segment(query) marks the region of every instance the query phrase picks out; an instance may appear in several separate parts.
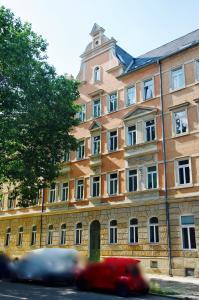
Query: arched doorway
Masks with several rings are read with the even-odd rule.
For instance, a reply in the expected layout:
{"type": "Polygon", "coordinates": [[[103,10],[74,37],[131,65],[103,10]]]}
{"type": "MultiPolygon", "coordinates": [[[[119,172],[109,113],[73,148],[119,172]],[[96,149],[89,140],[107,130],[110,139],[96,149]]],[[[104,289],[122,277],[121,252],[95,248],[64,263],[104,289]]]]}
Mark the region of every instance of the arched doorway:
{"type": "Polygon", "coordinates": [[[98,261],[100,258],[100,222],[96,220],[94,220],[90,225],[90,255],[89,259],[92,261],[98,261]]]}

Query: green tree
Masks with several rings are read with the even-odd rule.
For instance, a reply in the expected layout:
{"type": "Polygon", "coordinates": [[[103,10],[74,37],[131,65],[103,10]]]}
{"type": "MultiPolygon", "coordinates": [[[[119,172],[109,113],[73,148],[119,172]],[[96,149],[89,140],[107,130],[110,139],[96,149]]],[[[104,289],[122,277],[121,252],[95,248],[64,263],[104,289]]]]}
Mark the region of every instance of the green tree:
{"type": "Polygon", "coordinates": [[[44,187],[58,176],[60,163],[64,153],[64,151],[75,150],[77,145],[76,140],[70,132],[78,122],[75,115],[78,110],[75,100],[79,97],[78,86],[78,81],[66,79],[66,76],[58,76],[54,68],[48,64],[46,54],[47,44],[45,40],[32,31],[30,24],[21,22],[21,20],[16,18],[12,12],[4,7],[0,7],[0,183],[14,184],[15,188],[9,196],[14,198],[18,197],[19,200],[18,205],[24,207],[34,205],[37,197],[38,190],[44,187]]]}

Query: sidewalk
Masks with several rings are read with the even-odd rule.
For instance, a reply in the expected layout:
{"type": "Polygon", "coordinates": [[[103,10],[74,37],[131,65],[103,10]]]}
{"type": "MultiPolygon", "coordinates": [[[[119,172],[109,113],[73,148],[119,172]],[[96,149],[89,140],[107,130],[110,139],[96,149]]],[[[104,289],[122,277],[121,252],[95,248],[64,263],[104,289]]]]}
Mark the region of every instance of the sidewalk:
{"type": "Polygon", "coordinates": [[[165,295],[170,295],[176,298],[185,299],[191,299],[195,300],[195,299],[199,300],[199,278],[183,277],[176,277],[178,276],[172,277],[164,275],[148,274],[147,273],[147,277],[151,280],[152,291],[156,292],[157,291],[165,293],[165,295]]]}

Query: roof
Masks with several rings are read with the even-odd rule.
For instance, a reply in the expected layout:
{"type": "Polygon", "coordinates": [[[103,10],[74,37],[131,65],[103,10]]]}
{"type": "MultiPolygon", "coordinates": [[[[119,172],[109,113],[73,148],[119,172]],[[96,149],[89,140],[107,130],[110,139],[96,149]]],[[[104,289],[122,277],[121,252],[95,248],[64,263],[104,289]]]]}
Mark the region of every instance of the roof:
{"type": "Polygon", "coordinates": [[[121,63],[127,67],[131,62],[134,58],[128,53],[123,49],[120,46],[116,45],[115,48],[115,52],[117,57],[120,61],[121,63]]]}
{"type": "Polygon", "coordinates": [[[199,29],[196,30],[163,45],[142,55],[138,56],[140,57],[133,58],[126,68],[121,76],[125,75],[136,70],[156,62],[169,56],[175,54],[193,46],[199,44],[199,29]]]}

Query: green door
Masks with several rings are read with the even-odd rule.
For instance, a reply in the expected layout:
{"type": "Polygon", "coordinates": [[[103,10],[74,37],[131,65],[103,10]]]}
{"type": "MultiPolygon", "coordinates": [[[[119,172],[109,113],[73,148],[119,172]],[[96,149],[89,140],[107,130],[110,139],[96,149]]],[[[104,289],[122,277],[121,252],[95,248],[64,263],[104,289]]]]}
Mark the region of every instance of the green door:
{"type": "Polygon", "coordinates": [[[90,225],[90,260],[93,261],[99,261],[100,259],[100,225],[99,221],[95,220],[90,225]]]}

